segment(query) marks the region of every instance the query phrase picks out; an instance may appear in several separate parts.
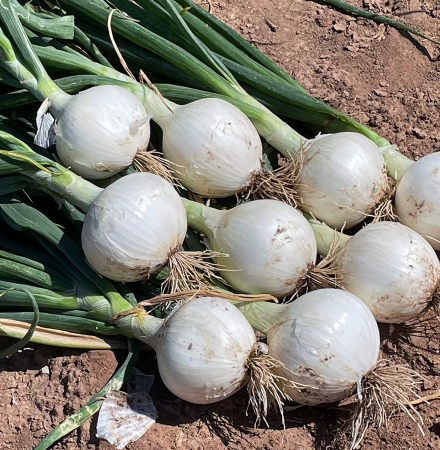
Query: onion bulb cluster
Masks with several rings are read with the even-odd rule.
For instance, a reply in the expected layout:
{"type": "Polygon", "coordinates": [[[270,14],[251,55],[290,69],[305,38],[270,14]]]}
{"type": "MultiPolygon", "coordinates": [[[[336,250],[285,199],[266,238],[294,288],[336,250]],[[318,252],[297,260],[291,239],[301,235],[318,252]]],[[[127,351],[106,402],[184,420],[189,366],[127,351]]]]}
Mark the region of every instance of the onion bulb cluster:
{"type": "Polygon", "coordinates": [[[250,402],[258,418],[266,415],[268,406],[274,401],[282,408],[282,400],[287,398],[284,393],[286,385],[294,384],[279,377],[275,371],[283,366],[267,354],[267,345],[257,342],[254,331],[240,311],[227,300],[217,297],[200,297],[178,307],[165,319],[157,319],[143,312],[135,314],[132,319],[132,327],[135,337],[151,346],[156,351],[159,371],[162,379],[170,391],[180,398],[195,404],[210,404],[229,397],[247,384],[250,397],[250,402]]]}

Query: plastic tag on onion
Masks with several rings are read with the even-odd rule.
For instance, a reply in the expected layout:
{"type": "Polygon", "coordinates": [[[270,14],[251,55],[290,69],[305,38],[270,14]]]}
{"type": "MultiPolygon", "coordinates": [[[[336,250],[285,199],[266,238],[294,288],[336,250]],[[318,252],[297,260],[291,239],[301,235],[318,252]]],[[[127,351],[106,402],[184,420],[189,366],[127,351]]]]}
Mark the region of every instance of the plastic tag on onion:
{"type": "Polygon", "coordinates": [[[148,394],[154,381],[154,375],[145,375],[135,368],[127,384],[128,388],[128,394],[120,391],[111,391],[107,394],[100,411],[97,426],[97,437],[106,440],[118,449],[122,449],[131,442],[137,441],[154,423],[158,416],[157,411],[151,398],[148,394]]]}

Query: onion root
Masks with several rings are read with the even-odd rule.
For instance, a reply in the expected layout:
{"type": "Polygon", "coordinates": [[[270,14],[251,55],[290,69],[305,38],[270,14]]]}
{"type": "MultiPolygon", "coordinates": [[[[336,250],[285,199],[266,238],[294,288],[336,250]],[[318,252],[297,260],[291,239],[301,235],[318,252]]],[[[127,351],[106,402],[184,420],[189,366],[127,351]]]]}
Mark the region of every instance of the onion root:
{"type": "Polygon", "coordinates": [[[215,258],[228,257],[228,255],[210,250],[201,251],[179,251],[175,250],[170,253],[167,263],[168,271],[167,277],[162,285],[162,293],[167,292],[174,293],[182,291],[210,287],[202,280],[207,279],[216,279],[225,283],[221,276],[215,273],[217,271],[222,268],[217,264],[208,260],[215,258]]]}
{"type": "Polygon", "coordinates": [[[416,423],[423,435],[423,419],[411,402],[411,397],[421,398],[417,393],[419,385],[425,378],[406,365],[391,365],[388,361],[380,360],[373,369],[366,374],[358,384],[357,394],[358,402],[346,426],[340,431],[347,433],[350,440],[349,449],[354,450],[362,440],[370,426],[387,426],[388,416],[390,412],[396,409],[403,411],[416,423]]]}

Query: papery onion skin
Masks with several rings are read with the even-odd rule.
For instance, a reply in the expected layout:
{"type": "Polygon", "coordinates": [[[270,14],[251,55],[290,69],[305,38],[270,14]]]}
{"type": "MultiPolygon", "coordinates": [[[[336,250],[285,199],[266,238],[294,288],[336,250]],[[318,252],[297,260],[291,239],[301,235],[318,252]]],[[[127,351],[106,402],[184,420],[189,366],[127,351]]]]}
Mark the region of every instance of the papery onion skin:
{"type": "Polygon", "coordinates": [[[401,224],[392,222],[371,223],[355,234],[337,256],[338,265],[341,276],[341,286],[364,301],[375,317],[377,321],[388,323],[401,323],[417,317],[428,305],[440,279],[440,264],[437,256],[429,243],[417,232],[401,224]]]}
{"type": "Polygon", "coordinates": [[[146,148],[149,142],[150,134],[149,116],[139,99],[127,89],[112,85],[103,85],[90,88],[72,97],[58,117],[55,128],[57,153],[64,165],[79,175],[89,179],[103,179],[111,176],[130,166],[137,152],[146,148]]]}
{"type": "Polygon", "coordinates": [[[88,262],[98,273],[113,280],[127,282],[143,280],[163,266],[166,262],[171,252],[179,250],[186,235],[187,226],[185,210],[179,196],[171,184],[156,175],[148,173],[134,173],[120,179],[109,186],[98,196],[91,206],[86,216],[82,231],[82,246],[88,262]]]}
{"type": "Polygon", "coordinates": [[[281,369],[281,374],[287,378],[310,387],[300,391],[288,388],[287,393],[296,402],[307,405],[315,405],[340,401],[353,393],[357,383],[377,362],[380,344],[379,330],[374,317],[363,302],[350,293],[335,289],[322,289],[306,294],[295,301],[284,312],[285,318],[268,330],[269,354],[283,363],[291,370],[281,369]]]}
{"type": "Polygon", "coordinates": [[[426,239],[427,239],[435,250],[440,251],[440,153],[437,152],[423,157],[410,166],[403,175],[398,184],[396,189],[395,200],[395,206],[400,222],[418,232],[426,239]]]}
{"type": "Polygon", "coordinates": [[[387,184],[387,179],[384,170],[384,160],[380,150],[374,142],[359,133],[349,132],[343,132],[330,135],[322,135],[312,140],[307,148],[298,187],[298,192],[303,203],[304,209],[310,212],[319,220],[325,222],[328,226],[338,228],[350,228],[365,219],[366,215],[371,213],[384,194],[387,184]]]}
{"type": "Polygon", "coordinates": [[[221,275],[232,286],[239,291],[251,294],[268,294],[278,297],[282,297],[293,293],[304,280],[309,270],[314,265],[317,253],[316,242],[311,226],[301,213],[294,208],[282,202],[274,200],[257,200],[242,204],[228,211],[224,212],[214,230],[214,240],[210,241],[212,248],[229,256],[225,258],[217,258],[218,263],[228,270],[220,270],[221,275]]]}
{"type": "Polygon", "coordinates": [[[238,309],[225,299],[214,297],[202,297],[192,300],[176,309],[164,322],[157,332],[149,339],[134,327],[135,336],[155,348],[161,377],[168,389],[181,399],[197,404],[210,404],[221,400],[230,396],[240,389],[248,380],[246,363],[256,343],[256,339],[252,328],[238,309]]]}
{"type": "Polygon", "coordinates": [[[257,131],[246,115],[233,105],[223,100],[211,98],[198,100],[174,109],[172,114],[168,115],[161,124],[164,132],[163,141],[163,151],[165,158],[175,164],[176,175],[183,185],[195,193],[212,198],[232,196],[248,186],[253,172],[261,169],[262,147],[261,141],[257,131]]]}

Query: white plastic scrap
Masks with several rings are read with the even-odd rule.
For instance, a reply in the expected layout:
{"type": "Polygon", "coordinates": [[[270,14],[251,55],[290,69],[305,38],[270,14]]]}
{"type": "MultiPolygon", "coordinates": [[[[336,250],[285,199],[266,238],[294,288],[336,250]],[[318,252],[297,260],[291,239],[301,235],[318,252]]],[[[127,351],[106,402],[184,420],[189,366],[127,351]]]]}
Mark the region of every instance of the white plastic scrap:
{"type": "Polygon", "coordinates": [[[55,134],[54,130],[55,120],[51,114],[48,111],[51,105],[50,99],[46,98],[43,102],[38,110],[37,115],[36,122],[37,128],[37,132],[34,139],[34,143],[40,147],[47,148],[55,143],[55,134]]]}
{"type": "Polygon", "coordinates": [[[138,440],[154,423],[158,416],[157,412],[152,399],[148,394],[154,381],[154,375],[145,375],[135,368],[127,384],[128,388],[128,393],[117,391],[112,391],[107,394],[100,410],[97,426],[97,437],[106,440],[118,449],[122,449],[131,442],[138,440]]]}

